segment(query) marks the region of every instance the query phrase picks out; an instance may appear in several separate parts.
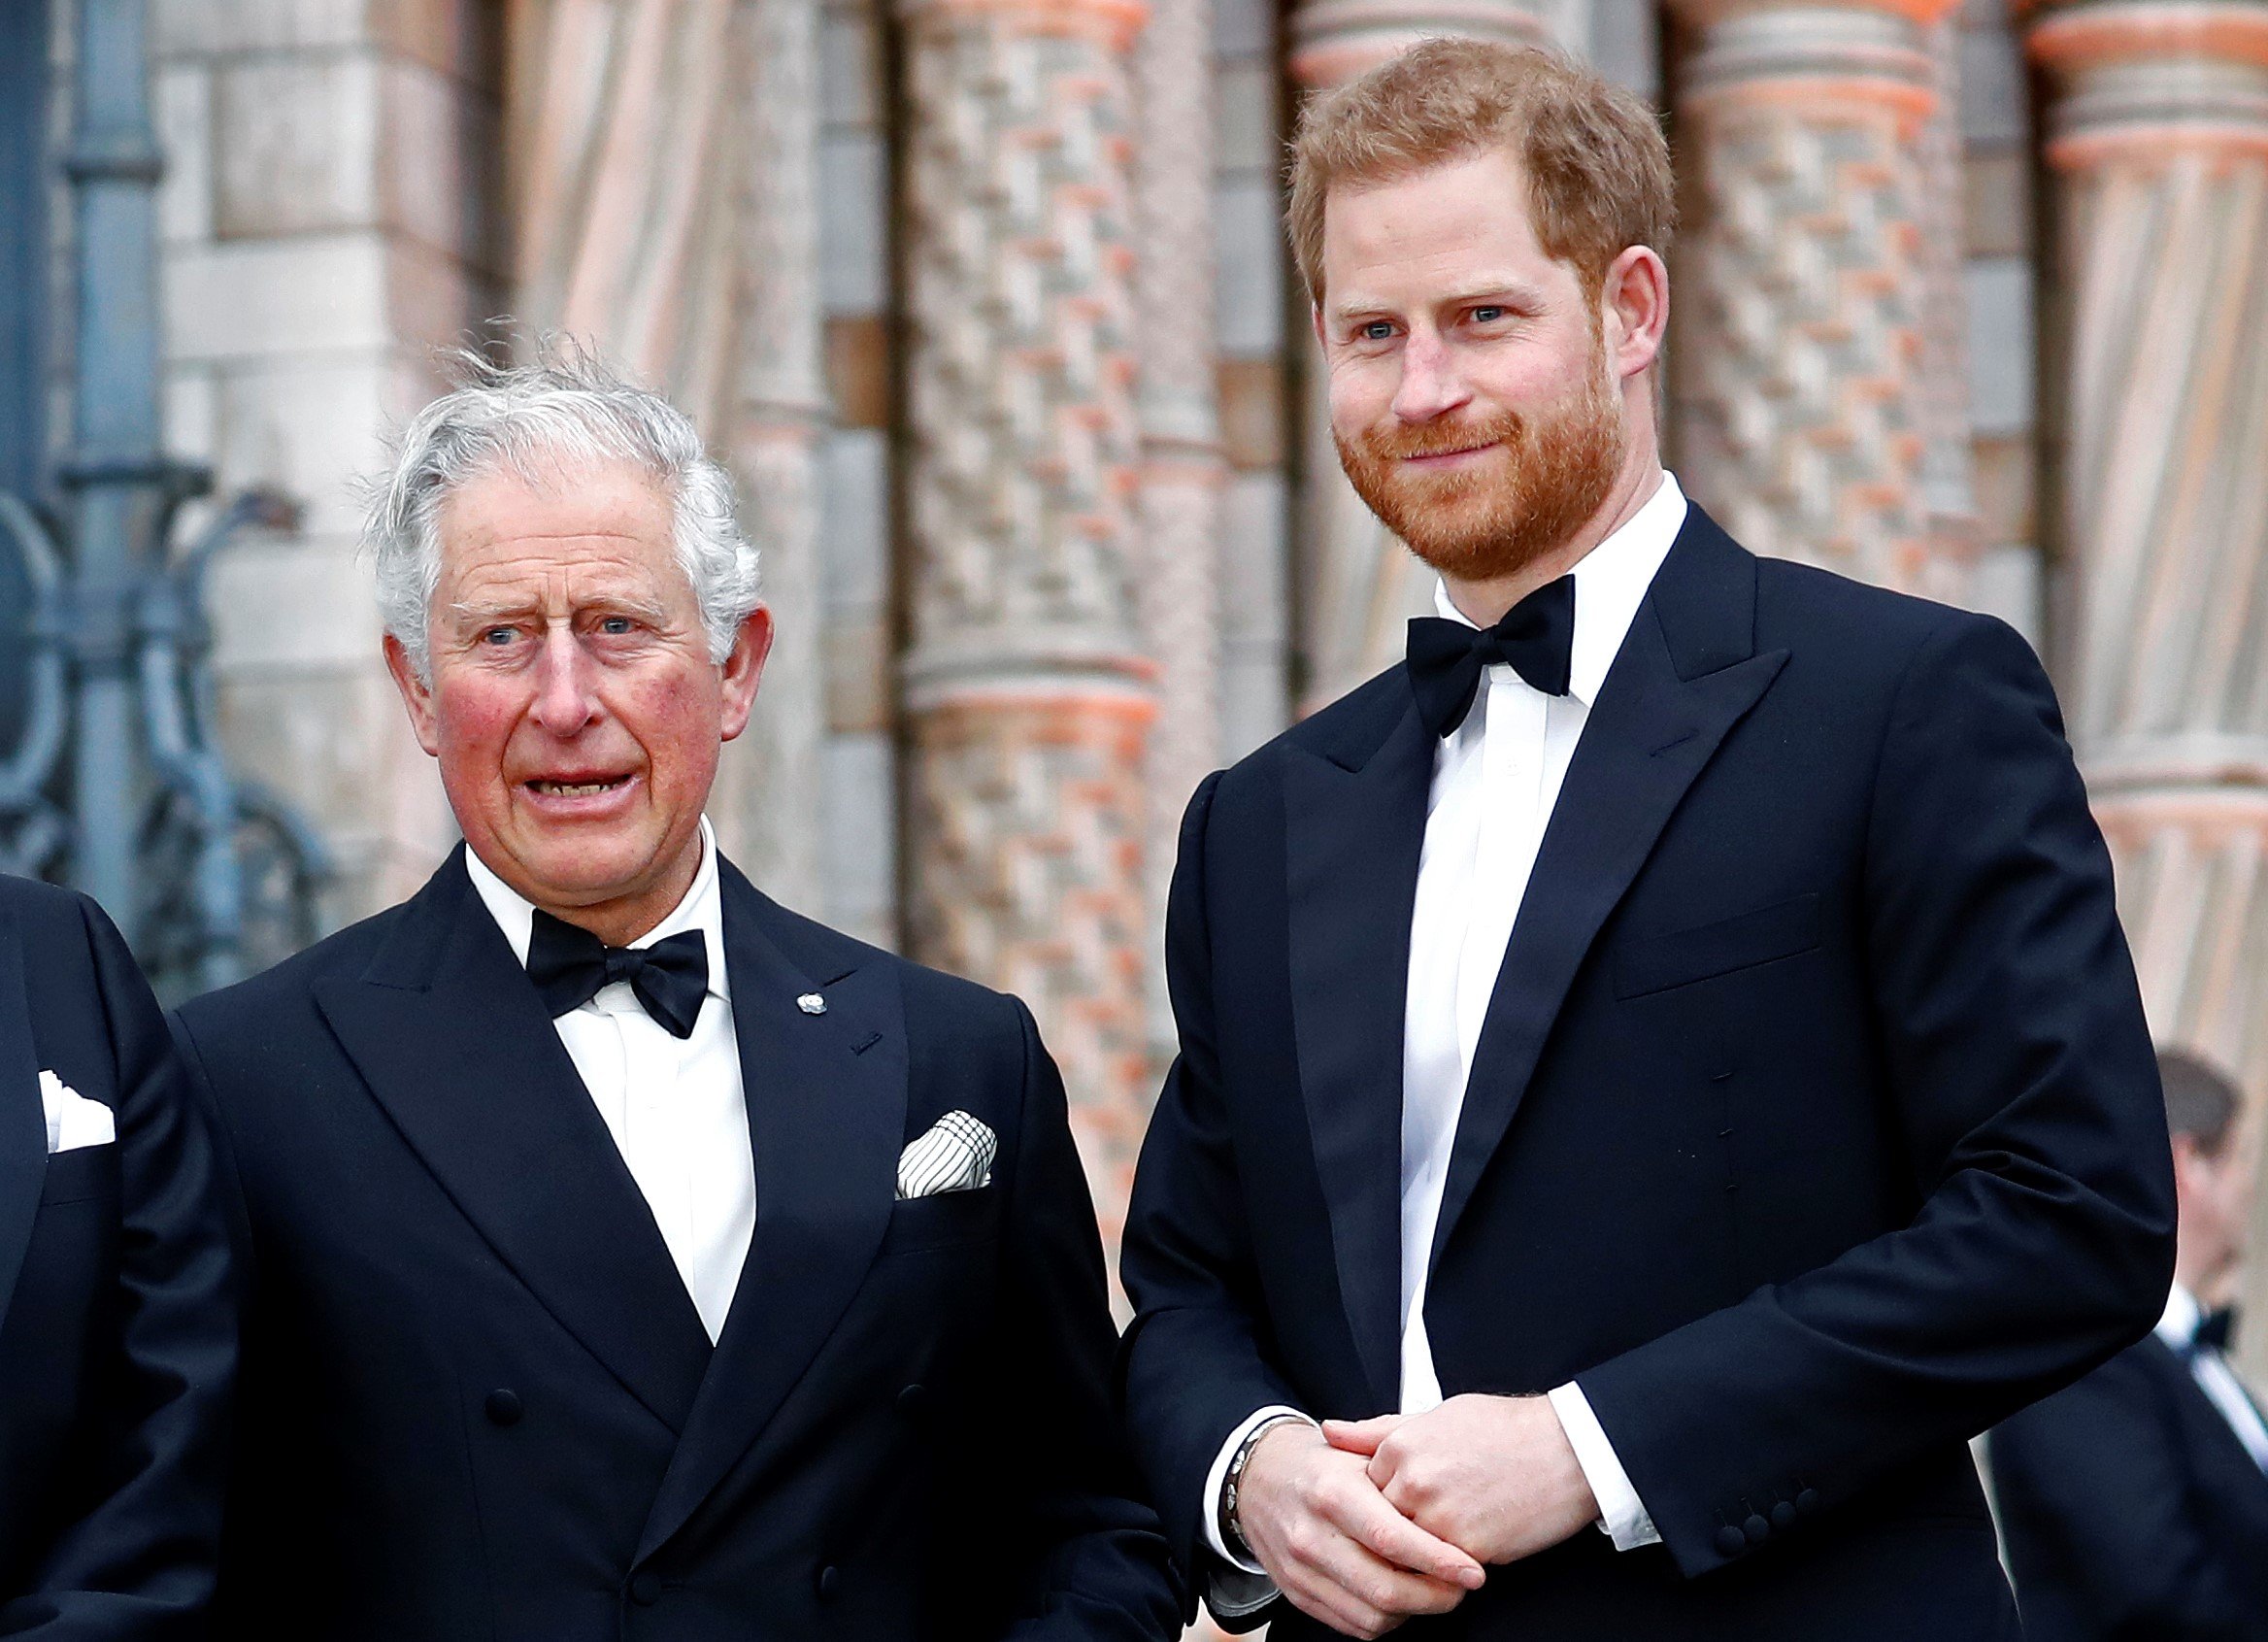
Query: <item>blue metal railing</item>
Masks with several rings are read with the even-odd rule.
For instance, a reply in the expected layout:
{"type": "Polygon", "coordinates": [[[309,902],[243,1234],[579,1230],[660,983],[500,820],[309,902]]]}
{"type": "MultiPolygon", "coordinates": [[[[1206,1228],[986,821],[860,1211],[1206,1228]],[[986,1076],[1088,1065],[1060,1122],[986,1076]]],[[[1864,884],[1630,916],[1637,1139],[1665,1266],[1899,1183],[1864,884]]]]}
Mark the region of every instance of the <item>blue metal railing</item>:
{"type": "MultiPolygon", "coordinates": [[[[209,474],[162,454],[154,196],[163,164],[149,118],[146,0],[80,0],[73,137],[60,164],[71,185],[75,234],[72,450],[54,473],[68,523],[57,533],[22,499],[0,492],[0,549],[12,549],[28,595],[21,720],[14,747],[0,754],[0,867],[66,879],[98,898],[123,927],[163,990],[178,994],[224,984],[316,935],[316,900],[329,868],[318,839],[279,801],[231,776],[216,746],[203,577],[216,552],[243,526],[288,526],[289,504],[266,492],[236,498],[192,544],[172,551],[179,507],[210,486],[209,474]]],[[[38,397],[43,383],[0,386],[38,397]]]]}

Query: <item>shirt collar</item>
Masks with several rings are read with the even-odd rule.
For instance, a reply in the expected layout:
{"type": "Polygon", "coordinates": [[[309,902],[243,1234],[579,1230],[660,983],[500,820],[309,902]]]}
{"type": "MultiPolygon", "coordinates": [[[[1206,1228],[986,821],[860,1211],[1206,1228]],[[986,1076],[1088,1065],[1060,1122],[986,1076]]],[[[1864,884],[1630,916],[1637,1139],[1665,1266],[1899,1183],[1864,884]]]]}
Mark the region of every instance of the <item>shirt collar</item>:
{"type": "MultiPolygon", "coordinates": [[[[1632,517],[1575,564],[1575,625],[1570,653],[1569,693],[1588,708],[1594,701],[1646,594],[1684,522],[1689,507],[1674,475],[1665,471],[1654,492],[1632,517]]],[[[1476,625],[1454,606],[1445,583],[1436,583],[1435,609],[1443,617],[1468,626],[1476,625]]]]}
{"type": "Polygon", "coordinates": [[[2193,1342],[2203,1317],[2202,1309],[2197,1299],[2183,1286],[2176,1284],[2171,1288],[2164,1313],[2153,1330],[2161,1341],[2178,1352],[2186,1351],[2193,1342]]]}
{"type": "MultiPolygon", "coordinates": [[[[670,936],[692,928],[702,931],[709,956],[709,996],[729,999],[727,968],[722,940],[721,902],[714,830],[705,816],[700,821],[701,859],[694,881],[677,907],[653,929],[628,944],[633,948],[648,948],[670,936]]],[[[532,937],[533,904],[514,890],[468,846],[465,855],[466,869],[475,888],[511,946],[517,959],[524,966],[532,937]]]]}

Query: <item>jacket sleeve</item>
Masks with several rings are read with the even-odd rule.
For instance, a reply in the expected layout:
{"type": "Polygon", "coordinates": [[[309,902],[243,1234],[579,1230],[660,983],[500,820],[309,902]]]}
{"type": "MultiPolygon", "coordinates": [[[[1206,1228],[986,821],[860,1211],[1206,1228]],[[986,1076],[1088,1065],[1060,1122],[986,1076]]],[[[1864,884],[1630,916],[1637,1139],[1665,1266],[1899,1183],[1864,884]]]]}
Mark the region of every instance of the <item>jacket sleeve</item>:
{"type": "Polygon", "coordinates": [[[2174,1214],[2169,1153],[2151,1045],[2113,897],[2111,863],[2069,752],[2049,683],[2027,645],[2002,622],[1955,614],[1918,648],[1888,708],[1865,843],[1864,914],[1877,1054],[1918,1209],[1907,1225],[1602,1364],[1578,1380],[1682,1571],[1693,1576],[1748,1553],[1743,1522],[1827,1510],[2073,1380],[2145,1333],[2158,1317],[2172,1273],[2174,1214]]]}
{"type": "Polygon", "coordinates": [[[2179,1458],[2179,1428],[2130,1353],[1998,1427],[1989,1441],[1994,1489],[2008,1536],[2019,1605],[2026,1606],[2032,1581],[2055,1581],[2063,1601],[2097,1618],[2101,1635],[2154,1642],[2237,1642],[2250,1633],[2251,1616],[2191,1507],[2189,1483],[2179,1458]]]}
{"type": "MultiPolygon", "coordinates": [[[[1262,1348],[1261,1300],[1217,1058],[1205,897],[1206,829],[1218,774],[1201,784],[1184,818],[1169,901],[1166,945],[1167,977],[1181,1049],[1167,1075],[1141,1152],[1122,1246],[1121,1275],[1136,1315],[1120,1350],[1120,1396],[1137,1457],[1159,1508],[1179,1564],[1194,1587],[1221,1564],[1206,1544],[1203,1520],[1206,1479],[1225,1439],[1250,1414],[1272,1404],[1300,1407],[1301,1400],[1270,1363],[1262,1348]]],[[[1250,1628],[1266,1615],[1264,1610],[1235,1617],[1236,1628],[1250,1628]]]]}
{"type": "Polygon", "coordinates": [[[109,1465],[97,1503],[64,1535],[29,1592],[0,1608],[0,1634],[48,1642],[167,1642],[200,1636],[215,1576],[224,1478],[225,1422],[236,1363],[237,1313],[229,1242],[217,1190],[210,1121],[195,1105],[155,1001],[117,931],[91,902],[80,903],[115,1060],[122,1213],[117,1301],[121,1351],[104,1422],[109,1465]]]}
{"type": "Polygon", "coordinates": [[[1116,1336],[1095,1213],[1070,1127],[1064,1087],[1027,1008],[1014,1004],[1025,1071],[1017,1157],[1009,1179],[1001,1315],[1009,1322],[995,1391],[997,1430],[1029,1439],[1002,1459],[1014,1468],[1026,1520],[1017,1525],[1021,1542],[1034,1548],[1008,1635],[1017,1642],[1170,1642],[1180,1634],[1181,1596],[1155,1515],[1144,1504],[1110,1404],[1111,1364],[1116,1336]]]}

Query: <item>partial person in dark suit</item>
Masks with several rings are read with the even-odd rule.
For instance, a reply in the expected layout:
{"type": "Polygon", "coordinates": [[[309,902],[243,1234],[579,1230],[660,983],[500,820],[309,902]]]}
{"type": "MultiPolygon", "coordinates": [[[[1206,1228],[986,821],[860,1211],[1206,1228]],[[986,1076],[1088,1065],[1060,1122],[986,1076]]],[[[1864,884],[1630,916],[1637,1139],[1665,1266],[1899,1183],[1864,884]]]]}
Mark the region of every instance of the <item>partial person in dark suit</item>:
{"type": "MultiPolygon", "coordinates": [[[[1657,459],[1655,374],[1667,320],[1671,174],[1660,132],[1643,104],[1553,56],[1475,42],[1434,41],[1309,106],[1295,149],[1291,233],[1311,293],[1343,465],[1375,512],[1443,577],[1434,617],[1411,623],[1409,657],[1199,788],[1183,830],[1166,955],[1182,1045],[1141,1156],[1122,1267],[1135,1311],[1121,1368],[1131,1433],[1177,1551],[1235,1624],[1272,1618],[1277,1642],[1390,1628],[1482,1641],[1984,1642],[2018,1634],[1968,1438],[2131,1344],[2156,1318],[2173,1258],[2173,1203],[2153,1061],[2101,841],[2038,660],[2005,624],[1746,551],[1686,498],[1657,459]]],[[[1871,515],[1820,515],[1827,537],[1772,544],[1868,561],[1871,515]]]]}
{"type": "Polygon", "coordinates": [[[91,900],[43,884],[0,876],[0,1635],[50,1642],[174,1642],[202,1636],[218,1543],[227,1405],[237,1351],[232,1271],[208,1126],[192,1108],[158,1007],[117,932],[91,900]]]}
{"type": "Polygon", "coordinates": [[[2169,1051],[2159,1057],[2179,1203],[2179,1247],[2174,1285],[2154,1332],[2073,1387],[2013,1417],[1987,1442],[1995,1494],[2028,1642],[2268,1642],[2268,1423],[2227,1360],[2233,1317],[2229,1307],[2244,1256],[2257,1152],[2239,1140],[2242,1098],[2228,1078],[2192,1054],[2169,1051]]]}
{"type": "Polygon", "coordinates": [[[250,1261],[241,1434],[217,1616],[226,1634],[348,1642],[583,1642],[764,1637],[1145,1642],[1174,1633],[1176,1596],[1152,1513],[1138,1502],[1108,1402],[1113,1335],[1098,1234],[1056,1073],[1019,1002],[903,961],[781,908],[724,860],[702,815],[723,744],[745,726],[773,632],[728,482],[682,414],[570,352],[472,380],[415,418],[371,522],[388,663],[466,839],[417,895],[249,983],[183,1007],[177,1025],[191,1071],[217,1102],[250,1261]]]}

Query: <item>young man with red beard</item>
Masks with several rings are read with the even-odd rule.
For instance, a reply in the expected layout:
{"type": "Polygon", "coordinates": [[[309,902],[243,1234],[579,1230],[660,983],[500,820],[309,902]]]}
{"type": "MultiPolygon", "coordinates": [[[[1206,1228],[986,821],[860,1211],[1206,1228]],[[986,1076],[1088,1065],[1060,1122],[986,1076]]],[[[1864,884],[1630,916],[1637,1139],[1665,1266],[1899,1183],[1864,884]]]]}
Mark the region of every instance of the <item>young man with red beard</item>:
{"type": "Polygon", "coordinates": [[[1182,1046],[1141,1159],[1122,1259],[1136,1317],[1121,1358],[1128,1425],[1178,1553],[1225,1623],[1274,1622],[1279,1641],[1394,1628],[1468,1638],[1963,1641],[2019,1635],[1966,1439],[2139,1338],[2159,1316],[2172,1257],[2173,1204],[2153,1061],[2099,838],[2038,660],[2004,624],[1744,552],[1661,469],[1655,413],[1673,205],[1667,151],[1644,106],[1550,55],[1468,42],[1433,42],[1310,107],[1295,146],[1290,226],[1321,342],[1341,459],[1369,505],[1442,577],[1437,617],[1412,622],[1408,659],[1199,788],[1184,827],[1167,947],[1182,1046]]]}

